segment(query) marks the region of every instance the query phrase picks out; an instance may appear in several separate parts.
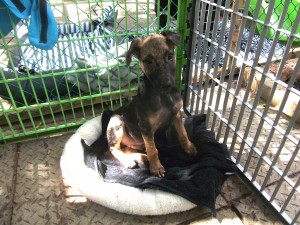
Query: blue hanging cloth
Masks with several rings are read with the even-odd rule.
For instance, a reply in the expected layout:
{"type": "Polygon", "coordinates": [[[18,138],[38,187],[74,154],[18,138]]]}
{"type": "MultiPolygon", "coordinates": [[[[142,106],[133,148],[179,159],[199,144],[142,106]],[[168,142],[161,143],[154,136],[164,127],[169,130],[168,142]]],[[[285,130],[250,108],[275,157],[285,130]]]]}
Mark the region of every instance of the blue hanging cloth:
{"type": "Polygon", "coordinates": [[[57,42],[58,37],[58,33],[56,21],[50,6],[46,0],[0,0],[0,7],[1,11],[0,18],[0,29],[4,37],[12,28],[11,20],[15,24],[21,19],[27,19],[30,15],[30,20],[28,32],[28,35],[30,43],[38,48],[45,50],[52,49],[57,42]],[[4,2],[10,11],[5,10],[3,2],[4,2]]]}
{"type": "Polygon", "coordinates": [[[0,0],[0,36],[1,38],[7,35],[13,28],[12,26],[17,24],[20,20],[20,18],[19,18],[12,13],[11,12],[6,6],[2,0],[0,0]]]}

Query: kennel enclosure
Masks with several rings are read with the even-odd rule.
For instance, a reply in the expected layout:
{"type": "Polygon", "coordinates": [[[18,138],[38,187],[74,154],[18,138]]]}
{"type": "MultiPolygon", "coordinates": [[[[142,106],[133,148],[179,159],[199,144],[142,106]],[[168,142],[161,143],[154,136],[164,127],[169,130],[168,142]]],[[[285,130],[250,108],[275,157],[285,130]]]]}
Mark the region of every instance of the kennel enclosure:
{"type": "MultiPolygon", "coordinates": [[[[89,119],[97,116],[105,109],[112,109],[124,104],[135,94],[138,84],[143,78],[136,60],[128,68],[123,58],[133,38],[146,36],[166,29],[177,30],[181,35],[181,42],[176,54],[177,62],[176,80],[179,87],[184,92],[184,109],[187,114],[207,114],[207,125],[216,135],[217,140],[227,144],[231,158],[239,168],[241,175],[280,216],[289,224],[299,224],[300,212],[297,203],[300,199],[299,180],[299,142],[300,138],[299,117],[299,81],[300,61],[299,63],[300,27],[299,1],[262,1],[248,0],[224,1],[220,0],[170,1],[94,1],[90,0],[76,1],[51,0],[49,3],[56,20],[58,29],[58,41],[52,50],[42,50],[30,44],[28,37],[30,19],[23,19],[18,22],[13,19],[8,10],[12,31],[5,35],[1,34],[0,49],[0,134],[1,144],[31,139],[72,131],[89,119]]],[[[8,11],[3,3],[0,7],[0,13],[8,11]]]]}
{"type": "Polygon", "coordinates": [[[284,218],[285,222],[292,224],[299,223],[299,187],[300,176],[298,171],[299,163],[299,124],[300,96],[298,83],[300,67],[299,56],[299,23],[300,17],[298,1],[247,1],[228,2],[216,1],[194,1],[192,6],[191,23],[186,80],[185,110],[190,114],[197,114],[206,113],[208,117],[207,123],[211,130],[216,132],[217,139],[228,145],[231,157],[238,167],[242,177],[284,218]],[[207,21],[214,20],[213,29],[205,25],[203,15],[207,15],[207,21]]]}
{"type": "MultiPolygon", "coordinates": [[[[1,109],[1,139],[4,143],[24,138],[35,138],[42,135],[46,132],[60,130],[64,131],[77,127],[89,118],[96,116],[106,107],[113,109],[116,101],[120,104],[134,94],[137,85],[142,77],[136,60],[127,68],[124,55],[128,48],[132,39],[136,37],[143,37],[153,33],[158,33],[162,28],[156,15],[167,15],[168,19],[165,28],[173,30],[177,29],[175,20],[171,18],[168,9],[158,7],[156,12],[154,1],[50,1],[51,8],[57,22],[58,32],[58,41],[54,48],[47,51],[38,48],[30,44],[28,37],[30,21],[25,19],[16,24],[11,20],[13,30],[7,35],[1,37],[1,77],[0,81],[1,109]],[[66,116],[66,112],[71,112],[72,116],[66,116]]],[[[183,56],[178,54],[177,61],[180,69],[183,56]]],[[[9,9],[4,6],[0,9],[4,12],[9,9]]],[[[180,70],[178,69],[177,73],[180,78],[180,70]]],[[[181,17],[185,17],[183,11],[181,17]]]]}

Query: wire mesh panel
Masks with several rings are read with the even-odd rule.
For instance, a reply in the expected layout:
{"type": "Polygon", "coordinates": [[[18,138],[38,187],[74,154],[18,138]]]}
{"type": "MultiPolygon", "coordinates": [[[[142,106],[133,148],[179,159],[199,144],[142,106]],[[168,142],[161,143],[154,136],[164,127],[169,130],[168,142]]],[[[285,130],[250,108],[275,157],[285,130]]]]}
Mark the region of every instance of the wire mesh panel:
{"type": "Polygon", "coordinates": [[[300,72],[299,48],[300,44],[300,4],[298,0],[284,1],[275,1],[237,0],[233,1],[211,0],[198,0],[193,2],[190,11],[190,36],[187,47],[188,63],[185,76],[186,91],[185,102],[185,110],[191,114],[207,113],[207,126],[215,132],[218,140],[227,144],[229,148],[231,158],[236,164],[246,180],[259,192],[288,223],[295,224],[300,222],[300,190],[299,186],[300,178],[300,155],[299,151],[300,143],[300,90],[299,86],[300,72]]]}
{"type": "MultiPolygon", "coordinates": [[[[34,33],[34,12],[27,18],[20,19],[16,17],[9,7],[0,0],[0,16],[6,15],[6,25],[11,29],[0,29],[0,141],[5,142],[25,137],[35,138],[46,132],[64,130],[78,126],[88,119],[100,114],[104,108],[113,109],[135,94],[138,84],[142,78],[137,60],[127,66],[125,60],[125,54],[133,38],[146,36],[153,33],[158,33],[163,29],[176,30],[177,17],[178,1],[160,1],[148,0],[142,1],[132,0],[128,1],[118,0],[109,1],[79,0],[52,0],[48,1],[56,22],[54,29],[58,31],[58,40],[54,47],[47,50],[38,47],[32,43],[30,38],[34,33]]],[[[179,74],[181,65],[179,56],[178,68],[179,74]]],[[[51,20],[47,20],[50,27],[51,20]]],[[[47,2],[43,0],[39,2],[47,2]]]]}

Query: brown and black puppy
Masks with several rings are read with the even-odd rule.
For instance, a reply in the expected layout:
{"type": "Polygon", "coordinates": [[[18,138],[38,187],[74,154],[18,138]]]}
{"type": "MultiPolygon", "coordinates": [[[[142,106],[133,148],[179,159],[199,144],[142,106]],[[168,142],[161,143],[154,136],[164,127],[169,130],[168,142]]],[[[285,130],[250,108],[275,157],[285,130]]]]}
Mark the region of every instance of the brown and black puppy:
{"type": "Polygon", "coordinates": [[[182,99],[175,82],[175,66],[174,48],[179,44],[180,36],[176,33],[169,31],[165,31],[158,35],[152,35],[142,39],[135,39],[132,43],[126,57],[127,65],[131,62],[132,55],[136,56],[140,62],[141,69],[144,74],[144,79],[139,88],[138,93],[130,103],[118,109],[112,117],[108,125],[107,132],[107,138],[111,153],[124,165],[129,168],[133,168],[137,166],[137,161],[143,161],[148,159],[150,172],[153,176],[164,176],[165,170],[161,164],[158,157],[158,151],[154,142],[154,136],[156,131],[160,128],[168,126],[172,124],[177,131],[180,143],[185,152],[191,155],[195,155],[196,151],[195,147],[189,140],[181,118],[180,110],[182,106],[182,99]],[[145,148],[147,155],[138,153],[135,151],[145,148]]]}

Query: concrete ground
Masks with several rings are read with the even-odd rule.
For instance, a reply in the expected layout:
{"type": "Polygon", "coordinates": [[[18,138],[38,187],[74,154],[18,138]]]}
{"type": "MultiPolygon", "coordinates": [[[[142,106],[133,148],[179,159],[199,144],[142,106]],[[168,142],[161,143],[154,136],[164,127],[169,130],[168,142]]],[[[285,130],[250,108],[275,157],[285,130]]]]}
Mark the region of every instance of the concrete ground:
{"type": "Polygon", "coordinates": [[[197,207],[189,211],[185,212],[161,216],[136,216],[123,214],[86,200],[85,198],[76,193],[66,192],[62,178],[59,163],[61,154],[65,143],[71,135],[62,135],[19,144],[9,144],[4,146],[0,146],[0,224],[10,225],[11,224],[57,224],[61,225],[66,224],[202,224],[244,224],[248,225],[257,224],[281,224],[279,219],[271,213],[267,206],[263,205],[261,200],[252,192],[245,185],[238,176],[231,176],[224,184],[221,193],[217,199],[217,217],[213,219],[207,210],[197,207]]]}

